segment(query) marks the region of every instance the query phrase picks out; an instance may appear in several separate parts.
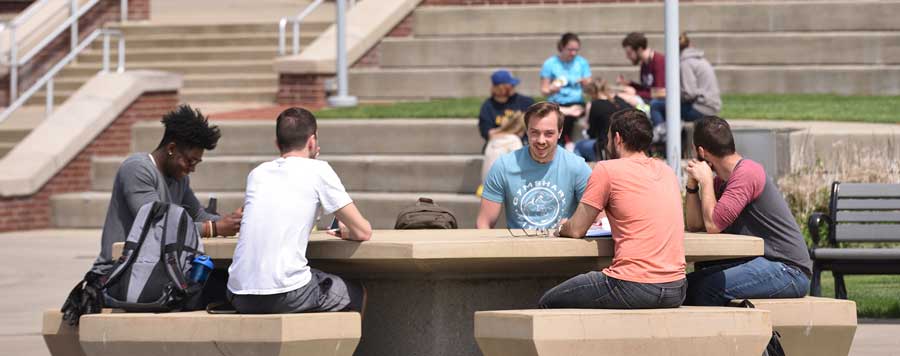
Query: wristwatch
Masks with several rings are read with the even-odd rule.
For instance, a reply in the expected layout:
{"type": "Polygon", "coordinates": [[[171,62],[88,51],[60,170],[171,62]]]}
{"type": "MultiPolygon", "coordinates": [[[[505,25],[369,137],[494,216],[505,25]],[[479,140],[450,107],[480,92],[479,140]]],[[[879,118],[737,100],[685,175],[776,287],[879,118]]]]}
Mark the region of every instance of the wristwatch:
{"type": "Polygon", "coordinates": [[[687,186],[685,186],[685,189],[688,194],[697,194],[699,191],[699,186],[698,186],[695,188],[691,188],[687,186]]]}

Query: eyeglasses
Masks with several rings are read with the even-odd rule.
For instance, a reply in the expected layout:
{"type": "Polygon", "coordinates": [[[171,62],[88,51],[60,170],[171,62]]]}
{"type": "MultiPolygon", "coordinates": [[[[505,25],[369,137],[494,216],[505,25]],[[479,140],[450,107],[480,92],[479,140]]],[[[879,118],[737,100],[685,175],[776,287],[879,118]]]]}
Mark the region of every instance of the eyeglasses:
{"type": "Polygon", "coordinates": [[[555,229],[547,229],[545,228],[541,229],[537,229],[527,230],[523,228],[519,229],[513,229],[507,228],[508,231],[511,237],[553,237],[552,231],[555,229]],[[521,230],[523,234],[517,235],[513,230],[521,230]]]}

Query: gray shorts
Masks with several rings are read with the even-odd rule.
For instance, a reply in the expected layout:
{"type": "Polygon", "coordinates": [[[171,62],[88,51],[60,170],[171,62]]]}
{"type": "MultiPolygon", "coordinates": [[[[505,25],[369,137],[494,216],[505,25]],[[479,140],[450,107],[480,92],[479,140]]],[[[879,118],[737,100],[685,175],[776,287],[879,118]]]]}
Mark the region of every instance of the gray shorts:
{"type": "Polygon", "coordinates": [[[361,283],[345,280],[338,276],[323,272],[310,267],[312,277],[309,283],[302,287],[292,291],[270,295],[238,295],[228,292],[228,298],[239,314],[276,314],[310,312],[361,311],[364,293],[361,283]]]}

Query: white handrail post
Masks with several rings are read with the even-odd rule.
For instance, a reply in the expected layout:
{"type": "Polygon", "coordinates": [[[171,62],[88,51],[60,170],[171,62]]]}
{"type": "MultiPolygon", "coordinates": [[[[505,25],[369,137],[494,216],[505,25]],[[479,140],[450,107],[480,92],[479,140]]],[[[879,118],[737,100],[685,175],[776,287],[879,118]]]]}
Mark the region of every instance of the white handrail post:
{"type": "Polygon", "coordinates": [[[103,36],[102,71],[104,73],[108,73],[109,69],[109,59],[110,43],[109,33],[104,31],[103,36]]]}
{"type": "Polygon", "coordinates": [[[129,3],[128,5],[128,0],[121,0],[120,5],[120,22],[127,22],[128,20],[128,9],[129,3]]]}
{"type": "Polygon", "coordinates": [[[666,56],[665,61],[666,99],[666,123],[667,135],[666,139],[667,145],[666,151],[669,165],[675,172],[678,177],[682,177],[681,162],[681,119],[680,68],[679,33],[679,17],[678,0],[665,0],[665,42],[666,56]]]}
{"type": "Polygon", "coordinates": [[[79,21],[78,12],[78,0],[70,0],[71,8],[70,20],[72,21],[70,28],[70,33],[71,37],[70,42],[70,50],[74,52],[79,42],[78,25],[78,19],[79,21]]]}
{"type": "Polygon", "coordinates": [[[10,29],[10,52],[9,50],[10,57],[9,61],[10,69],[10,84],[9,88],[10,92],[10,103],[14,102],[18,96],[18,51],[15,34],[16,30],[16,25],[11,22],[10,29]]]}
{"type": "Polygon", "coordinates": [[[287,18],[285,17],[279,21],[279,35],[278,50],[278,54],[281,56],[285,55],[286,33],[286,28],[287,18]]]}
{"type": "Polygon", "coordinates": [[[125,70],[126,51],[125,46],[126,45],[125,40],[124,33],[120,32],[118,34],[118,62],[117,73],[123,73],[125,70]]]}
{"type": "Polygon", "coordinates": [[[337,57],[336,66],[338,85],[338,94],[328,98],[328,105],[335,107],[351,107],[356,106],[358,101],[356,97],[348,96],[348,63],[346,47],[346,0],[336,0],[337,8],[336,20],[337,34],[337,57]]]}
{"type": "Polygon", "coordinates": [[[45,113],[48,118],[53,112],[54,98],[54,81],[52,76],[48,82],[47,81],[46,88],[46,100],[45,113]]]}
{"type": "Polygon", "coordinates": [[[300,40],[300,21],[297,19],[293,19],[293,35],[292,44],[293,48],[292,51],[293,55],[299,54],[300,40]]]}

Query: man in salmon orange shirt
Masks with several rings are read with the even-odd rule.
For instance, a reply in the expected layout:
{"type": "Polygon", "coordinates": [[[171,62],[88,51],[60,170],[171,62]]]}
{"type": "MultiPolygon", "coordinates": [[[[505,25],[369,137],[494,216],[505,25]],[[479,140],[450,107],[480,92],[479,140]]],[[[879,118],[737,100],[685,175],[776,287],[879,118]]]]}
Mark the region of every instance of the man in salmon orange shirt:
{"type": "Polygon", "coordinates": [[[679,183],[673,170],[660,160],[649,157],[646,153],[652,141],[652,128],[645,114],[637,110],[631,109],[618,112],[611,119],[607,149],[612,160],[598,162],[588,181],[586,190],[573,216],[561,225],[557,235],[561,237],[582,238],[601,211],[606,213],[611,226],[615,250],[611,265],[600,272],[594,271],[573,277],[545,293],[539,303],[541,308],[577,308],[632,309],[677,308],[683,303],[688,288],[685,279],[684,224],[679,183]]]}

